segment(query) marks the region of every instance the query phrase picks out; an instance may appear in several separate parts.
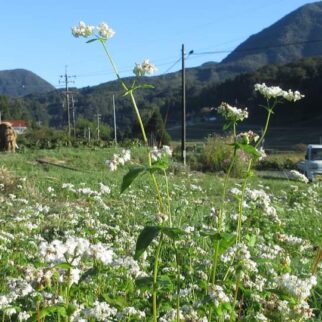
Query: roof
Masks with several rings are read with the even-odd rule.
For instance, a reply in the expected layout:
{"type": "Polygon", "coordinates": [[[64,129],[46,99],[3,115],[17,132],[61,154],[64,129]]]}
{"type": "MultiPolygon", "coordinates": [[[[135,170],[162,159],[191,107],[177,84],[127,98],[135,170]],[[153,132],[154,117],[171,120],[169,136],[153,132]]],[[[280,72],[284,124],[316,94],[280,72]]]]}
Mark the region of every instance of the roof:
{"type": "Polygon", "coordinates": [[[14,127],[26,127],[27,129],[27,122],[24,120],[4,120],[1,122],[7,122],[11,124],[13,128],[14,127]]]}

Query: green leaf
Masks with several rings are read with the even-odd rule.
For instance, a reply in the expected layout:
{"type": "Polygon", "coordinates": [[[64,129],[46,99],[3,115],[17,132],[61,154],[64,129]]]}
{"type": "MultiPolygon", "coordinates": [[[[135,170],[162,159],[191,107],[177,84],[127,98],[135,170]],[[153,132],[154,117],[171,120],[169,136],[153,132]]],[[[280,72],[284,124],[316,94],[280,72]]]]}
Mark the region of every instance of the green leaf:
{"type": "Polygon", "coordinates": [[[181,236],[185,234],[185,233],[186,232],[179,228],[167,227],[160,227],[160,230],[166,235],[173,240],[179,240],[181,236]]]}
{"type": "Polygon", "coordinates": [[[220,256],[230,247],[234,244],[236,240],[236,236],[232,234],[227,233],[223,233],[222,235],[222,239],[219,241],[217,242],[221,243],[219,245],[219,249],[218,256],[220,256]]]}
{"type": "Polygon", "coordinates": [[[260,157],[261,155],[254,146],[253,146],[246,144],[237,144],[238,147],[245,152],[255,157],[260,157]]]}
{"type": "Polygon", "coordinates": [[[98,40],[97,38],[94,38],[89,40],[85,43],[90,43],[94,42],[98,40]]]}
{"type": "Polygon", "coordinates": [[[73,268],[73,266],[71,264],[67,263],[62,263],[55,265],[55,268],[66,269],[66,270],[69,269],[73,268]]]}
{"type": "Polygon", "coordinates": [[[96,275],[100,272],[99,271],[96,267],[93,267],[89,269],[82,274],[79,280],[79,283],[84,280],[88,277],[96,275]]]}
{"type": "Polygon", "coordinates": [[[224,131],[231,127],[232,125],[232,124],[230,121],[229,123],[225,123],[223,127],[223,129],[224,131]]]}
{"type": "Polygon", "coordinates": [[[247,235],[246,238],[247,242],[247,246],[252,247],[254,247],[256,243],[256,240],[257,236],[255,235],[247,235]]]}
{"type": "Polygon", "coordinates": [[[158,235],[160,231],[160,227],[156,226],[146,226],[141,232],[138,238],[136,245],[136,249],[135,253],[134,258],[137,259],[141,256],[151,243],[158,235]]]}
{"type": "Polygon", "coordinates": [[[138,167],[133,167],[129,169],[128,173],[123,177],[123,179],[121,187],[121,193],[123,193],[132,183],[137,177],[138,175],[146,170],[146,168],[141,166],[136,166],[138,167]]]}
{"type": "Polygon", "coordinates": [[[172,291],[174,288],[174,286],[169,276],[165,275],[161,275],[163,276],[158,277],[157,282],[157,288],[160,289],[167,291],[172,291]]]}
{"type": "Polygon", "coordinates": [[[147,291],[151,291],[153,288],[153,278],[151,277],[140,277],[135,280],[135,285],[141,290],[147,291]]]}
{"type": "Polygon", "coordinates": [[[154,162],[153,162],[151,167],[147,169],[149,170],[148,171],[152,172],[152,173],[156,171],[166,171],[168,169],[169,165],[169,163],[168,158],[161,158],[154,162]]]}
{"type": "Polygon", "coordinates": [[[127,306],[127,302],[126,298],[121,296],[117,296],[114,298],[110,297],[109,295],[105,293],[106,294],[102,294],[102,296],[106,302],[110,304],[110,305],[118,308],[121,309],[125,308],[127,306]]]}
{"type": "Polygon", "coordinates": [[[62,305],[52,305],[54,306],[50,306],[43,308],[40,312],[40,318],[44,318],[45,317],[53,314],[56,313],[63,317],[66,317],[67,315],[65,307],[62,305]]]}

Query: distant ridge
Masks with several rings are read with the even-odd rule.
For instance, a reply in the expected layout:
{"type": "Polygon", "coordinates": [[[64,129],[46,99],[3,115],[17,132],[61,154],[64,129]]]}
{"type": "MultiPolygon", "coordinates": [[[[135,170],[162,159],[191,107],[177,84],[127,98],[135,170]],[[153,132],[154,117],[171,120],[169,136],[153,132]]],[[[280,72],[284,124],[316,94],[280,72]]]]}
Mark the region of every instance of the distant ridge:
{"type": "Polygon", "coordinates": [[[0,95],[5,95],[13,97],[19,97],[35,93],[39,94],[44,93],[51,91],[55,89],[51,84],[32,72],[24,69],[15,69],[13,70],[6,70],[0,71],[0,95]]]}
{"type": "Polygon", "coordinates": [[[253,70],[268,64],[283,64],[307,57],[322,55],[322,1],[308,4],[301,7],[287,15],[269,27],[264,29],[258,33],[251,36],[224,59],[220,64],[237,64],[247,69],[253,70]]]}

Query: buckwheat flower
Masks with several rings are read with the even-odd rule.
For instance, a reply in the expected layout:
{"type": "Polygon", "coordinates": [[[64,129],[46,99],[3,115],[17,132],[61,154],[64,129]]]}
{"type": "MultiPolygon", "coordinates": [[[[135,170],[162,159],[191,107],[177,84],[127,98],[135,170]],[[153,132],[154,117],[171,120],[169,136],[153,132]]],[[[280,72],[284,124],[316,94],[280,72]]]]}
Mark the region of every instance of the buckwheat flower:
{"type": "Polygon", "coordinates": [[[107,165],[110,170],[111,172],[112,170],[112,172],[117,170],[117,165],[118,165],[116,161],[117,160],[106,160],[105,164],[107,165]]]}
{"type": "Polygon", "coordinates": [[[236,137],[236,141],[241,144],[249,144],[254,142],[255,144],[258,141],[259,137],[257,134],[250,130],[251,131],[239,133],[236,137]]]}
{"type": "Polygon", "coordinates": [[[117,313],[117,319],[120,320],[127,321],[125,320],[130,320],[130,317],[134,318],[135,317],[139,319],[144,319],[146,316],[145,312],[135,309],[137,308],[131,307],[127,307],[122,310],[122,312],[117,313]]]}
{"type": "Polygon", "coordinates": [[[31,315],[27,312],[25,311],[21,311],[18,315],[18,321],[27,321],[31,315]]]}
{"type": "Polygon", "coordinates": [[[296,180],[301,182],[308,183],[309,181],[307,177],[301,173],[295,170],[291,170],[290,173],[292,179],[296,180]]]}
{"type": "Polygon", "coordinates": [[[316,276],[312,276],[306,279],[302,280],[297,277],[297,276],[289,274],[290,273],[286,273],[276,278],[276,282],[278,283],[279,287],[288,291],[291,295],[295,296],[298,300],[303,301],[310,296],[311,289],[317,284],[316,276]]]}
{"type": "Polygon", "coordinates": [[[151,157],[153,161],[156,161],[162,157],[162,152],[155,146],[154,145],[151,151],[151,157]]]}
{"type": "Polygon", "coordinates": [[[291,90],[287,90],[289,91],[284,91],[283,98],[287,100],[288,101],[294,102],[299,100],[305,97],[305,95],[303,95],[298,91],[294,91],[294,92],[291,90]]]}
{"type": "Polygon", "coordinates": [[[247,118],[248,118],[248,113],[247,108],[243,109],[245,110],[239,109],[228,104],[229,103],[222,102],[220,106],[217,109],[218,113],[220,114],[226,119],[230,121],[235,121],[233,122],[241,121],[247,118]]]}
{"type": "Polygon", "coordinates": [[[255,320],[258,321],[266,322],[270,321],[268,319],[263,313],[259,312],[258,312],[255,317],[255,320]]]}
{"type": "Polygon", "coordinates": [[[226,295],[222,287],[218,285],[213,285],[215,286],[209,286],[208,291],[208,293],[213,302],[214,302],[216,308],[217,307],[224,303],[229,303],[230,301],[229,297],[226,295]]]}
{"type": "Polygon", "coordinates": [[[148,59],[146,59],[140,64],[136,63],[134,69],[133,68],[133,73],[138,77],[152,74],[158,70],[152,63],[150,63],[148,59]]]}
{"type": "Polygon", "coordinates": [[[257,91],[261,94],[266,98],[268,99],[273,98],[283,97],[285,93],[280,87],[276,86],[268,86],[264,83],[260,84],[256,84],[254,85],[255,91],[257,91]]]}
{"type": "Polygon", "coordinates": [[[115,35],[115,32],[104,22],[102,22],[98,27],[98,32],[100,37],[106,39],[104,40],[111,38],[115,35]]]}
{"type": "Polygon", "coordinates": [[[104,245],[101,243],[99,243],[95,245],[91,245],[90,249],[93,257],[101,262],[106,265],[111,263],[113,259],[113,255],[114,255],[113,251],[109,249],[104,245]]]}
{"type": "Polygon", "coordinates": [[[17,313],[15,308],[14,307],[10,307],[4,310],[5,311],[5,315],[10,316],[11,316],[17,313]]]}
{"type": "Polygon", "coordinates": [[[110,194],[111,190],[108,186],[103,184],[103,183],[100,182],[99,184],[100,186],[100,190],[101,194],[110,194]]]}
{"type": "Polygon", "coordinates": [[[128,149],[125,150],[124,148],[122,151],[122,156],[125,162],[127,162],[131,160],[131,151],[128,149]]]}
{"type": "Polygon", "coordinates": [[[263,147],[259,147],[261,148],[257,149],[257,153],[258,151],[260,155],[259,157],[259,161],[264,160],[267,156],[265,151],[263,147]]]}
{"type": "Polygon", "coordinates": [[[114,319],[112,319],[117,313],[117,309],[111,307],[108,303],[96,301],[95,300],[93,308],[85,310],[85,317],[90,319],[92,318],[97,320],[98,321],[111,321],[114,319]]]}
{"type": "Polygon", "coordinates": [[[64,255],[66,251],[66,247],[65,247],[64,243],[58,240],[55,240],[48,244],[46,241],[40,243],[39,249],[39,253],[40,255],[44,260],[46,262],[64,262],[65,260],[64,255]]]}
{"type": "Polygon", "coordinates": [[[86,25],[83,21],[80,21],[79,25],[77,26],[72,27],[72,35],[77,38],[82,37],[87,38],[93,34],[95,27],[90,25],[86,25]]]}
{"type": "Polygon", "coordinates": [[[71,270],[70,268],[69,283],[70,287],[73,284],[78,284],[79,279],[80,279],[81,272],[82,271],[77,268],[72,268],[71,270]]]}
{"type": "Polygon", "coordinates": [[[171,147],[170,147],[167,145],[163,145],[162,148],[162,152],[167,155],[170,156],[172,156],[173,151],[172,151],[171,147]]]}
{"type": "Polygon", "coordinates": [[[89,252],[90,242],[86,239],[78,237],[70,237],[66,240],[65,245],[65,254],[72,256],[81,256],[85,255],[89,252]]]}

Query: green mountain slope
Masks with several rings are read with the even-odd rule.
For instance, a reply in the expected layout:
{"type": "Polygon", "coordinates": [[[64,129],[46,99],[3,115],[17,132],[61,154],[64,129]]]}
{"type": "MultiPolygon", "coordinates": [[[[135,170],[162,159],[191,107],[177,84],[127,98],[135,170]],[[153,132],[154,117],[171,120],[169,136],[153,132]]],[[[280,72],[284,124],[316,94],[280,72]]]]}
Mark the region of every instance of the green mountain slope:
{"type": "Polygon", "coordinates": [[[322,55],[322,2],[313,3],[305,5],[287,15],[269,27],[250,37],[244,42],[238,46],[235,50],[222,61],[222,64],[231,63],[246,67],[251,65],[251,69],[260,67],[269,64],[281,64],[293,61],[301,58],[318,55],[322,55]]]}
{"type": "Polygon", "coordinates": [[[13,70],[6,70],[0,71],[0,95],[5,95],[13,97],[19,97],[27,95],[33,93],[43,93],[51,91],[55,89],[52,85],[32,72],[24,69],[15,69],[13,70]]]}

